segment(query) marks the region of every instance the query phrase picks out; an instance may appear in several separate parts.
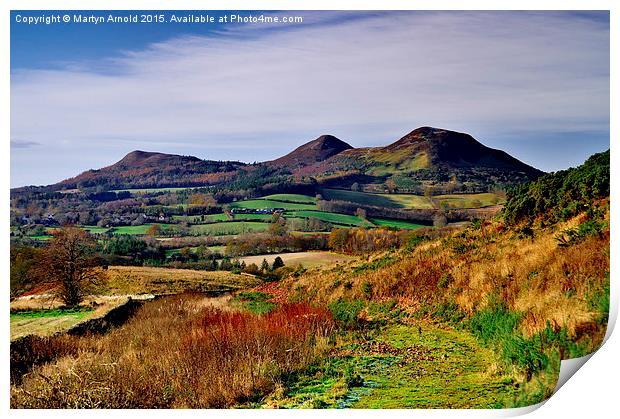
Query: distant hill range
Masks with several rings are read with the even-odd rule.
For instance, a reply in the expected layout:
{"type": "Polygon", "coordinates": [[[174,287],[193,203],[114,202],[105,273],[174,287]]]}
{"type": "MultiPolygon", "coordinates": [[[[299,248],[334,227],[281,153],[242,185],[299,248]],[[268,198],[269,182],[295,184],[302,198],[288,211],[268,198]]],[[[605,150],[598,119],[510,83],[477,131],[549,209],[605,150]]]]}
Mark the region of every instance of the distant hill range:
{"type": "Polygon", "coordinates": [[[227,189],[259,189],[268,184],[271,189],[277,190],[280,183],[285,190],[297,185],[307,187],[312,185],[356,189],[372,192],[421,192],[424,188],[433,187],[436,191],[447,190],[479,192],[495,186],[510,186],[541,177],[543,172],[520,161],[503,151],[486,147],[468,134],[430,127],[420,127],[391,144],[383,147],[356,148],[331,135],[323,135],[297,148],[290,153],[273,161],[251,164],[232,161],[219,161],[203,160],[196,157],[140,151],[133,151],[115,164],[96,170],[91,170],[48,187],[52,190],[96,188],[105,190],[123,188],[156,187],[211,186],[227,189]]]}

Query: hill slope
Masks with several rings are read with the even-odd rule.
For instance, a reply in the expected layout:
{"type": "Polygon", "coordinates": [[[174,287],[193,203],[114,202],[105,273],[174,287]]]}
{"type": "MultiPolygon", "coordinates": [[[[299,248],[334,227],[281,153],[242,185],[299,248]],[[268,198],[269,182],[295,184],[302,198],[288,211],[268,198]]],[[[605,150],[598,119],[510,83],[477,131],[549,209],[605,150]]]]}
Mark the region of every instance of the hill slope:
{"type": "Polygon", "coordinates": [[[169,186],[189,186],[210,184],[220,182],[232,176],[238,168],[243,167],[244,163],[234,162],[225,162],[202,160],[196,157],[135,150],[131,152],[115,164],[96,170],[89,170],[75,177],[63,181],[58,184],[63,190],[79,186],[91,187],[100,185],[110,189],[117,187],[146,187],[169,186]]]}

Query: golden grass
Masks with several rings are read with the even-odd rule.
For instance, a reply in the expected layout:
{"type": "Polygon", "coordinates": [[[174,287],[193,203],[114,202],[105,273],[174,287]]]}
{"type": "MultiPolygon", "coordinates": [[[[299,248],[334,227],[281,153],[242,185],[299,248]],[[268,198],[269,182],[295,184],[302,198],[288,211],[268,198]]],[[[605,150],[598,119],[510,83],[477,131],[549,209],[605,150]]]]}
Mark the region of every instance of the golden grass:
{"type": "Polygon", "coordinates": [[[299,266],[300,265],[306,268],[311,268],[322,267],[350,261],[355,259],[354,257],[332,252],[301,252],[285,253],[266,255],[249,256],[239,258],[239,260],[244,262],[248,265],[254,263],[259,266],[260,266],[264,258],[268,263],[272,264],[276,257],[281,257],[286,266],[291,267],[299,266]]]}
{"type": "Polygon", "coordinates": [[[591,237],[567,247],[561,247],[555,238],[560,231],[584,221],[579,218],[551,228],[537,230],[534,238],[521,238],[498,222],[487,224],[480,230],[467,229],[453,234],[447,238],[434,240],[416,248],[413,252],[375,254],[364,263],[390,256],[395,261],[385,267],[359,272],[359,262],[352,262],[339,268],[310,273],[299,278],[288,278],[281,283],[296,298],[307,298],[328,303],[341,299],[371,299],[377,301],[397,299],[401,308],[412,313],[424,306],[455,302],[461,310],[470,314],[485,307],[492,299],[499,299],[510,309],[523,313],[524,317],[520,324],[521,330],[526,336],[542,331],[548,322],[554,327],[566,327],[573,337],[580,330],[593,330],[593,323],[601,313],[594,312],[589,302],[593,296],[602,292],[607,284],[606,274],[609,270],[609,239],[608,232],[601,237],[591,237]]]}
{"type": "Polygon", "coordinates": [[[260,282],[254,278],[225,271],[202,271],[186,269],[176,269],[153,267],[113,266],[108,268],[107,280],[103,287],[104,292],[110,294],[138,294],[142,293],[161,294],[177,293],[189,290],[208,291],[226,289],[235,289],[256,286],[260,282]]]}
{"type": "MultiPolygon", "coordinates": [[[[202,296],[185,294],[146,303],[127,324],[103,336],[63,337],[56,344],[63,355],[54,362],[37,367],[23,378],[22,384],[11,386],[11,408],[189,408],[228,407],[272,391],[283,376],[307,365],[329,350],[328,339],[335,329],[328,311],[301,305],[285,305],[263,316],[216,308],[202,296]]],[[[226,302],[218,301],[215,306],[226,302]]]]}

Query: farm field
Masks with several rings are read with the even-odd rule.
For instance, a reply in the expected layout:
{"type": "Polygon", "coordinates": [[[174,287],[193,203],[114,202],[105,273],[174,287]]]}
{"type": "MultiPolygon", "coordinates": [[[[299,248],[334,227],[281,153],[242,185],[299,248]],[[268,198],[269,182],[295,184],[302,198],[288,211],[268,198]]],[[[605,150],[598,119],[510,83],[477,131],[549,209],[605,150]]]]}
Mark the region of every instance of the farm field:
{"type": "Polygon", "coordinates": [[[270,225],[262,222],[231,221],[233,222],[225,222],[209,224],[190,225],[190,234],[195,235],[221,236],[228,235],[235,235],[253,232],[259,232],[266,231],[270,225]]]}
{"type": "Polygon", "coordinates": [[[276,208],[283,208],[287,210],[316,210],[317,208],[315,204],[299,203],[286,202],[268,199],[251,199],[253,200],[240,201],[234,202],[230,204],[230,208],[244,208],[253,209],[276,208]]]}
{"type": "Polygon", "coordinates": [[[306,268],[312,268],[332,265],[338,263],[344,263],[357,259],[354,257],[332,252],[294,252],[292,253],[286,253],[263,255],[248,256],[239,258],[239,260],[244,262],[248,265],[254,263],[259,266],[265,258],[271,265],[277,256],[281,257],[286,266],[292,266],[301,265],[306,268]]]}
{"type": "Polygon", "coordinates": [[[352,226],[370,226],[370,223],[356,216],[336,213],[317,211],[293,211],[285,213],[285,217],[314,218],[331,223],[352,226]]]}
{"type": "Polygon", "coordinates": [[[22,312],[11,312],[10,317],[10,334],[11,340],[30,334],[47,335],[67,329],[74,325],[91,316],[94,310],[87,308],[82,309],[70,310],[57,309],[49,310],[22,312]]]}
{"type": "Polygon", "coordinates": [[[11,340],[30,334],[45,336],[68,329],[85,320],[102,316],[115,307],[127,301],[127,296],[87,296],[81,306],[75,309],[63,309],[61,300],[50,294],[36,294],[17,298],[10,303],[10,330],[11,340]]]}
{"type": "Polygon", "coordinates": [[[256,285],[260,281],[247,276],[235,274],[227,271],[202,271],[187,269],[179,269],[152,267],[110,266],[107,271],[107,279],[105,284],[102,288],[102,292],[108,294],[164,294],[177,293],[189,290],[206,291],[239,289],[256,285]]]}
{"type": "Polygon", "coordinates": [[[412,222],[401,220],[389,219],[373,218],[368,219],[374,224],[378,226],[391,227],[402,229],[416,229],[424,227],[430,227],[427,225],[419,224],[412,222]]]}
{"type": "MultiPolygon", "coordinates": [[[[323,189],[322,194],[326,199],[340,200],[358,203],[363,205],[380,206],[390,208],[413,209],[432,209],[433,205],[429,198],[424,196],[411,194],[376,194],[344,190],[328,189],[323,189]]],[[[477,194],[449,194],[432,196],[436,201],[443,202],[454,208],[475,208],[481,206],[488,206],[503,203],[505,199],[494,193],[481,193],[477,194]]]]}
{"type": "Polygon", "coordinates": [[[502,198],[496,194],[492,193],[481,193],[477,194],[460,194],[440,195],[433,197],[441,202],[439,203],[446,202],[448,205],[460,208],[474,208],[478,206],[484,207],[493,205],[502,204],[505,202],[505,198],[502,198]]]}
{"type": "MultiPolygon", "coordinates": [[[[121,234],[140,235],[144,235],[152,224],[145,224],[137,226],[120,226],[111,228],[113,234],[121,234]]],[[[163,229],[167,229],[173,226],[170,224],[157,224],[163,229]]]]}
{"type": "Polygon", "coordinates": [[[274,194],[262,197],[259,199],[287,202],[293,203],[312,204],[316,204],[316,198],[307,195],[295,194],[274,194]]]}
{"type": "Polygon", "coordinates": [[[375,194],[345,190],[329,189],[321,189],[322,194],[326,199],[333,200],[340,200],[358,203],[363,205],[378,206],[389,208],[429,209],[433,207],[429,199],[423,196],[408,194],[375,194]]]}

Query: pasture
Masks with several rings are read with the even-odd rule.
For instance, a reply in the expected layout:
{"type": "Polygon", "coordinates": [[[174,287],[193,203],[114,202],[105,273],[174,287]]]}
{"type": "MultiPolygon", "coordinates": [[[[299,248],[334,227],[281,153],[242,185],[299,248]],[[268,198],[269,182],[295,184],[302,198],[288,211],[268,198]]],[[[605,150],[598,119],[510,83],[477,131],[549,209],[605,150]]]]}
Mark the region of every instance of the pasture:
{"type": "Polygon", "coordinates": [[[391,227],[401,229],[416,229],[424,227],[429,227],[428,225],[418,224],[413,222],[402,220],[389,219],[377,218],[370,218],[370,221],[374,224],[381,227],[391,227]]]}
{"type": "Polygon", "coordinates": [[[317,210],[316,204],[286,202],[268,199],[253,199],[251,200],[239,201],[231,203],[229,207],[234,208],[261,209],[270,208],[283,208],[287,210],[317,210]]]}
{"type": "Polygon", "coordinates": [[[190,290],[201,291],[229,290],[249,287],[257,285],[260,281],[253,278],[224,271],[202,271],[187,269],[178,269],[154,267],[112,266],[107,269],[107,278],[103,287],[102,292],[109,294],[166,294],[177,293],[190,290]]]}
{"type": "Polygon", "coordinates": [[[267,230],[269,226],[269,223],[257,222],[231,221],[233,222],[225,222],[209,224],[199,224],[190,226],[189,233],[193,235],[221,236],[228,235],[234,235],[257,232],[262,232],[267,230]]]}
{"type": "Polygon", "coordinates": [[[317,211],[292,211],[285,213],[285,217],[312,218],[316,218],[322,221],[349,226],[370,226],[370,223],[356,216],[336,213],[317,211]]]}
{"type": "Polygon", "coordinates": [[[307,195],[295,194],[274,194],[266,196],[260,198],[260,199],[277,201],[293,203],[310,204],[316,204],[316,198],[307,195]]]}
{"type": "Polygon", "coordinates": [[[307,251],[309,252],[298,252],[263,255],[248,256],[239,258],[239,260],[245,262],[247,266],[252,263],[260,266],[264,258],[268,263],[272,264],[276,257],[281,257],[286,266],[292,266],[290,267],[301,265],[306,268],[312,268],[333,265],[339,263],[345,263],[357,259],[354,257],[333,252],[307,251]]]}

